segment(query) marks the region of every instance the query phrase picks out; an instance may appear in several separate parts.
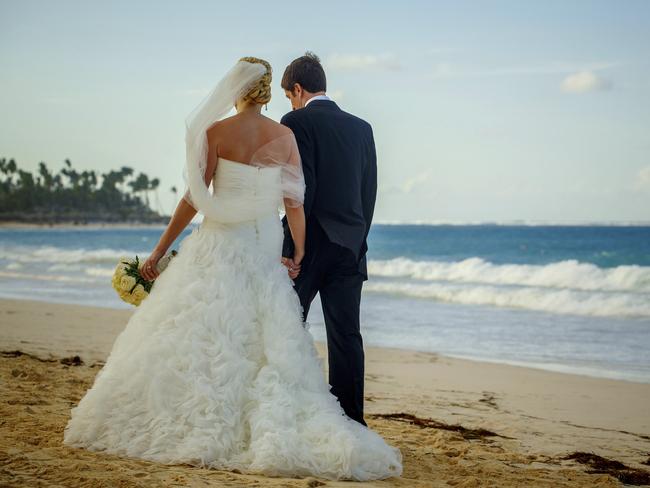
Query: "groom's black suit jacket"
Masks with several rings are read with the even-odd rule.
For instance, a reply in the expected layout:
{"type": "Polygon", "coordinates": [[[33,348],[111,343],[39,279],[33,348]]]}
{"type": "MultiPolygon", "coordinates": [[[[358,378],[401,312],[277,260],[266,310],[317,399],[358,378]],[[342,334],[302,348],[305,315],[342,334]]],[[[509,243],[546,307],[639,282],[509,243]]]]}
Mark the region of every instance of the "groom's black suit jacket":
{"type": "MultiPolygon", "coordinates": [[[[377,189],[377,169],[376,152],[371,125],[362,119],[341,110],[335,102],[328,100],[313,100],[306,107],[287,113],[280,122],[293,130],[301,157],[306,186],[304,208],[307,221],[307,236],[311,235],[308,228],[316,221],[320,224],[330,241],[350,249],[359,263],[359,272],[367,279],[366,257],[368,232],[373,218],[377,189]]],[[[286,217],[283,220],[284,231],[283,256],[292,258],[294,247],[286,217]]],[[[309,239],[305,245],[308,249],[309,239]]]]}

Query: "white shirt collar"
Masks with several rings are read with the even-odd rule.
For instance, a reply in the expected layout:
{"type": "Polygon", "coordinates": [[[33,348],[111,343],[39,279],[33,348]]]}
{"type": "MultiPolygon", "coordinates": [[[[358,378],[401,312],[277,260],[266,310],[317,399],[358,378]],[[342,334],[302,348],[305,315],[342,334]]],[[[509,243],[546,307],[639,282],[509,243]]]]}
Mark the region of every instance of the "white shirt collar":
{"type": "Polygon", "coordinates": [[[305,102],[305,108],[311,101],[318,100],[327,100],[331,101],[331,99],[326,95],[317,95],[307,100],[306,104],[305,102]]]}

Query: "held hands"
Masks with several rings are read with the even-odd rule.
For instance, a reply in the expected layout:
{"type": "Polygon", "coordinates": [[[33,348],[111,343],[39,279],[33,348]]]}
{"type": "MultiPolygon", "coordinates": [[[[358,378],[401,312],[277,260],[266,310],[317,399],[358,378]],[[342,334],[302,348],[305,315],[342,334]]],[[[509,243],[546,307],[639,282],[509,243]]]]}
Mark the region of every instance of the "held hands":
{"type": "Polygon", "coordinates": [[[288,273],[289,277],[293,280],[298,276],[300,272],[302,259],[304,258],[304,251],[300,251],[296,250],[293,258],[282,257],[282,262],[288,269],[288,273]]]}

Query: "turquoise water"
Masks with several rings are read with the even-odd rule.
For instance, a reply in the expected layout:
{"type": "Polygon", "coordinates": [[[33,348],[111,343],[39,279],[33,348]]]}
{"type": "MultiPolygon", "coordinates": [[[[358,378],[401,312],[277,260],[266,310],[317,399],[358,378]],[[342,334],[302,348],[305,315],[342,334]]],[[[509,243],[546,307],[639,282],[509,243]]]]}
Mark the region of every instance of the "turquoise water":
{"type": "MultiPolygon", "coordinates": [[[[650,261],[650,227],[625,226],[374,225],[369,238],[369,281],[364,284],[362,323],[365,344],[416,349],[458,356],[599,376],[650,382],[650,261]]],[[[110,286],[110,277],[120,255],[148,255],[164,227],[115,229],[0,229],[0,296],[126,308],[110,286]]],[[[313,337],[322,341],[326,336],[318,303],[309,317],[313,337]]],[[[188,228],[172,247],[177,249],[180,241],[190,232],[188,228]]]]}

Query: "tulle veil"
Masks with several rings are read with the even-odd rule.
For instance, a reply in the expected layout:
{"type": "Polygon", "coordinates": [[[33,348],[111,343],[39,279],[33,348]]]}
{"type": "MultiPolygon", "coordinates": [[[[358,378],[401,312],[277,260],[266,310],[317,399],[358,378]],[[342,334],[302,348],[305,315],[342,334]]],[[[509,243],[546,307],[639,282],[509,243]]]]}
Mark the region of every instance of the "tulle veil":
{"type": "MultiPolygon", "coordinates": [[[[266,72],[266,67],[261,64],[240,60],[232,67],[186,118],[186,163],[183,169],[183,178],[185,182],[184,199],[207,218],[221,221],[228,220],[227,210],[213,197],[205,183],[205,174],[207,166],[208,149],[207,130],[218,121],[224,118],[233,108],[237,100],[246,94],[266,72]]],[[[301,165],[299,152],[293,133],[270,141],[259,148],[249,163],[251,166],[279,168],[279,190],[285,206],[300,206],[304,200],[305,183],[301,165]]],[[[268,206],[268,202],[249,201],[240,202],[241,206],[260,207],[268,206]]]]}

